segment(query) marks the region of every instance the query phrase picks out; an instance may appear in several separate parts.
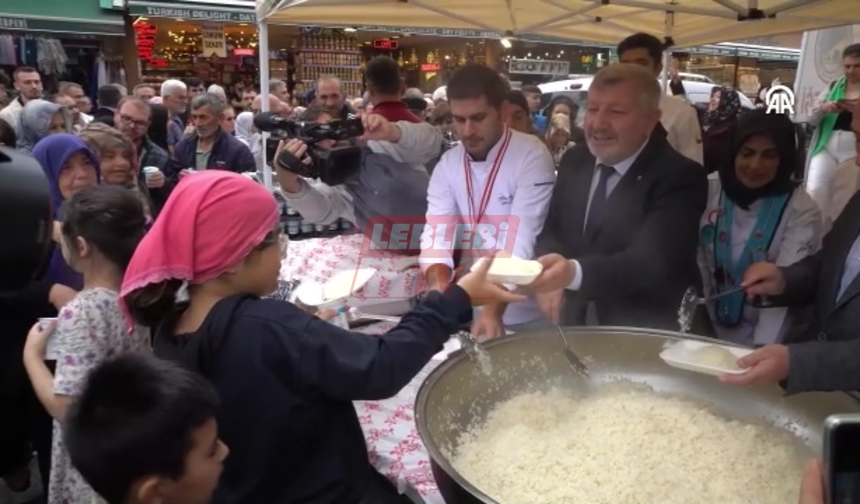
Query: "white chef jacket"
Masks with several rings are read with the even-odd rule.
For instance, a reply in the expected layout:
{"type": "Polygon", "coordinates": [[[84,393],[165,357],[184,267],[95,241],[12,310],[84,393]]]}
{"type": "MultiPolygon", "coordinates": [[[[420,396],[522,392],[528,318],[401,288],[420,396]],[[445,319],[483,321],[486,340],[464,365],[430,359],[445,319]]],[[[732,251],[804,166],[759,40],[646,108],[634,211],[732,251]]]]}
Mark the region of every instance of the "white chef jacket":
{"type": "MultiPolygon", "coordinates": [[[[821,213],[816,204],[802,187],[798,187],[790,198],[767,252],[767,260],[781,267],[788,266],[818,251],[821,245],[823,225],[821,213]]],[[[784,307],[757,309],[747,300],[740,323],[734,327],[726,327],[719,324],[714,314],[715,302],[708,302],[707,307],[718,338],[736,343],[750,346],[779,343],[791,327],[793,322],[790,310],[784,307]]],[[[735,207],[733,214],[731,251],[732,261],[737,261],[744,250],[748,237],[754,229],[761,201],[752,204],[748,211],[735,207]]],[[[714,242],[704,243],[700,240],[697,260],[702,277],[705,297],[717,294],[714,277],[715,263],[714,242]]],[[[717,175],[713,173],[709,178],[709,196],[707,209],[701,220],[700,229],[713,224],[720,209],[721,184],[717,175]]]]}
{"type": "MultiPolygon", "coordinates": [[[[555,175],[553,158],[545,145],[537,136],[511,131],[511,139],[495,180],[484,216],[514,215],[520,218],[512,255],[529,260],[533,257],[535,241],[541,231],[548,212],[550,200],[555,181],[555,175]]],[[[464,146],[459,143],[444,154],[434,169],[428,188],[428,216],[454,215],[469,216],[473,208],[478,212],[490,172],[504,140],[504,136],[490,150],[485,161],[471,160],[472,192],[471,208],[465,180],[464,146]]],[[[535,321],[541,317],[533,300],[509,306],[504,315],[505,326],[535,321]]],[[[422,252],[419,262],[424,270],[434,264],[444,264],[453,269],[452,251],[446,251],[447,257],[440,257],[440,250],[433,250],[432,257],[422,252]]]]}
{"type": "Polygon", "coordinates": [[[696,111],[691,105],[676,97],[663,95],[660,102],[661,116],[661,123],[668,133],[667,140],[679,153],[703,165],[703,148],[701,134],[701,128],[696,111]]]}

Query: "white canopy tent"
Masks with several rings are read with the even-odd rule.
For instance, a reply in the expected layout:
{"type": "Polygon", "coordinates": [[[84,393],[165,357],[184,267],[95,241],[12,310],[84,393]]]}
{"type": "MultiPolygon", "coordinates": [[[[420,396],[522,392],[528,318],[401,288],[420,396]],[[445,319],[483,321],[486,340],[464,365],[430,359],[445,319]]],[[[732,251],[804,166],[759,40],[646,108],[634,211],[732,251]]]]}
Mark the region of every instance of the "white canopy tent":
{"type": "MultiPolygon", "coordinates": [[[[860,0],[257,0],[262,110],[268,111],[269,60],[268,55],[268,24],[346,26],[396,26],[405,28],[464,29],[494,32],[501,38],[534,35],[562,39],[586,41],[613,45],[633,33],[644,32],[664,36],[668,46],[689,47],[727,41],[860,23],[860,0]]],[[[264,174],[265,185],[272,188],[272,173],[267,165],[264,174]]]]}
{"type": "Polygon", "coordinates": [[[469,0],[258,0],[258,21],[272,24],[362,26],[373,25],[444,29],[467,29],[497,32],[500,36],[513,37],[538,34],[543,36],[569,40],[580,40],[613,45],[631,33],[642,32],[672,37],[675,46],[686,47],[856,23],[860,23],[860,1],[856,0],[469,0]]]}

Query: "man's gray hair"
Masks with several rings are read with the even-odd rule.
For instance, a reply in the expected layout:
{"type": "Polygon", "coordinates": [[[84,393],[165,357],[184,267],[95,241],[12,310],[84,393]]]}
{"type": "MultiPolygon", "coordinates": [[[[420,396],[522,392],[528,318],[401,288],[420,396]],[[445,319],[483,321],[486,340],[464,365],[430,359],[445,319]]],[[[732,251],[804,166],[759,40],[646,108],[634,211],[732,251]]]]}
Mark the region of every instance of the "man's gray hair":
{"type": "Polygon", "coordinates": [[[277,93],[280,89],[288,87],[285,81],[278,79],[271,79],[269,82],[269,93],[277,93]]]}
{"type": "Polygon", "coordinates": [[[596,73],[590,85],[593,88],[606,88],[629,82],[633,84],[640,97],[640,102],[644,110],[649,112],[659,110],[662,94],[661,87],[651,71],[641,65],[625,63],[617,63],[606,66],[596,73]]]}
{"type": "Polygon", "coordinates": [[[411,98],[424,99],[425,97],[423,91],[418,88],[409,88],[404,91],[403,98],[411,98]]]}
{"type": "Polygon", "coordinates": [[[183,82],[179,80],[174,79],[170,79],[163,82],[160,89],[160,97],[166,97],[171,95],[177,91],[187,91],[187,85],[183,82]]]}
{"type": "Polygon", "coordinates": [[[211,111],[216,115],[222,113],[226,107],[226,103],[216,95],[209,93],[203,93],[194,98],[191,103],[191,109],[196,110],[209,105],[211,111]]]}
{"type": "Polygon", "coordinates": [[[207,93],[212,94],[219,97],[222,101],[227,102],[227,96],[224,88],[216,84],[211,84],[207,90],[207,93]]]}

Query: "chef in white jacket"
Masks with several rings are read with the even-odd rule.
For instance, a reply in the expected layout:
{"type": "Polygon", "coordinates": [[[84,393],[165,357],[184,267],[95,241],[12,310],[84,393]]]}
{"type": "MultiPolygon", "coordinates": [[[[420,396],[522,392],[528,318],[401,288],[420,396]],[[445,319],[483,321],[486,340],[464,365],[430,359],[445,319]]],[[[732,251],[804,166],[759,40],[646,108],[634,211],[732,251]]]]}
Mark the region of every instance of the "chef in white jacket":
{"type": "MultiPolygon", "coordinates": [[[[701,128],[696,111],[693,107],[681,98],[665,95],[661,99],[660,105],[661,113],[661,123],[667,134],[667,140],[678,152],[703,165],[703,149],[701,128]]],[[[652,35],[644,33],[637,33],[626,38],[620,42],[617,48],[617,52],[620,62],[636,64],[647,67],[658,79],[662,71],[662,63],[663,45],[661,41],[652,35]]]]}
{"type": "MultiPolygon", "coordinates": [[[[465,226],[491,219],[497,222],[499,216],[518,216],[518,226],[515,236],[508,236],[508,241],[515,239],[512,255],[524,259],[533,258],[535,240],[542,229],[548,210],[555,179],[553,159],[544,143],[536,136],[511,130],[504,125],[500,112],[508,87],[495,71],[483,65],[468,64],[457,71],[448,82],[447,95],[457,134],[461,142],[446,152],[434,169],[428,189],[427,223],[431,224],[441,218],[457,216],[465,226]]],[[[510,306],[488,306],[476,315],[472,330],[477,335],[494,337],[502,334],[504,329],[516,330],[544,322],[533,298],[526,302],[510,306]]],[[[427,275],[430,289],[443,289],[451,279],[454,268],[453,250],[424,249],[419,260],[427,275]]]]}
{"type": "MultiPolygon", "coordinates": [[[[708,207],[701,221],[698,261],[702,276],[705,296],[709,298],[737,290],[745,270],[752,264],[762,261],[774,262],[779,266],[788,266],[820,249],[822,234],[822,216],[817,206],[805,190],[792,181],[799,155],[791,120],[785,115],[770,115],[760,109],[742,117],[731,145],[733,155],[711,176],[708,207]]],[[[749,346],[760,346],[781,341],[794,322],[791,311],[785,307],[756,308],[741,290],[709,301],[707,307],[718,338],[749,346]]]]}

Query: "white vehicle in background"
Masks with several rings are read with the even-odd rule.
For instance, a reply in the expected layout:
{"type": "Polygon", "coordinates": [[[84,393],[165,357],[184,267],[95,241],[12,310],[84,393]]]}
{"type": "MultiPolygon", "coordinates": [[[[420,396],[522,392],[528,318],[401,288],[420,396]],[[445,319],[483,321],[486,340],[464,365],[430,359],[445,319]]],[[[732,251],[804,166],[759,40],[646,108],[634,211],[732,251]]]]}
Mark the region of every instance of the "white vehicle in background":
{"type": "MultiPolygon", "coordinates": [[[[576,122],[581,125],[587,100],[588,89],[594,77],[590,77],[545,83],[538,86],[544,94],[541,98],[542,105],[547,106],[554,96],[562,95],[570,97],[579,107],[579,111],[576,122]]],[[[704,76],[700,76],[696,74],[681,74],[687,101],[697,108],[706,107],[710,100],[711,92],[717,85],[704,76]],[[685,75],[708,79],[708,81],[686,80],[685,75]]],[[[743,94],[739,93],[742,108],[750,110],[755,108],[754,103],[743,94]]]]}

